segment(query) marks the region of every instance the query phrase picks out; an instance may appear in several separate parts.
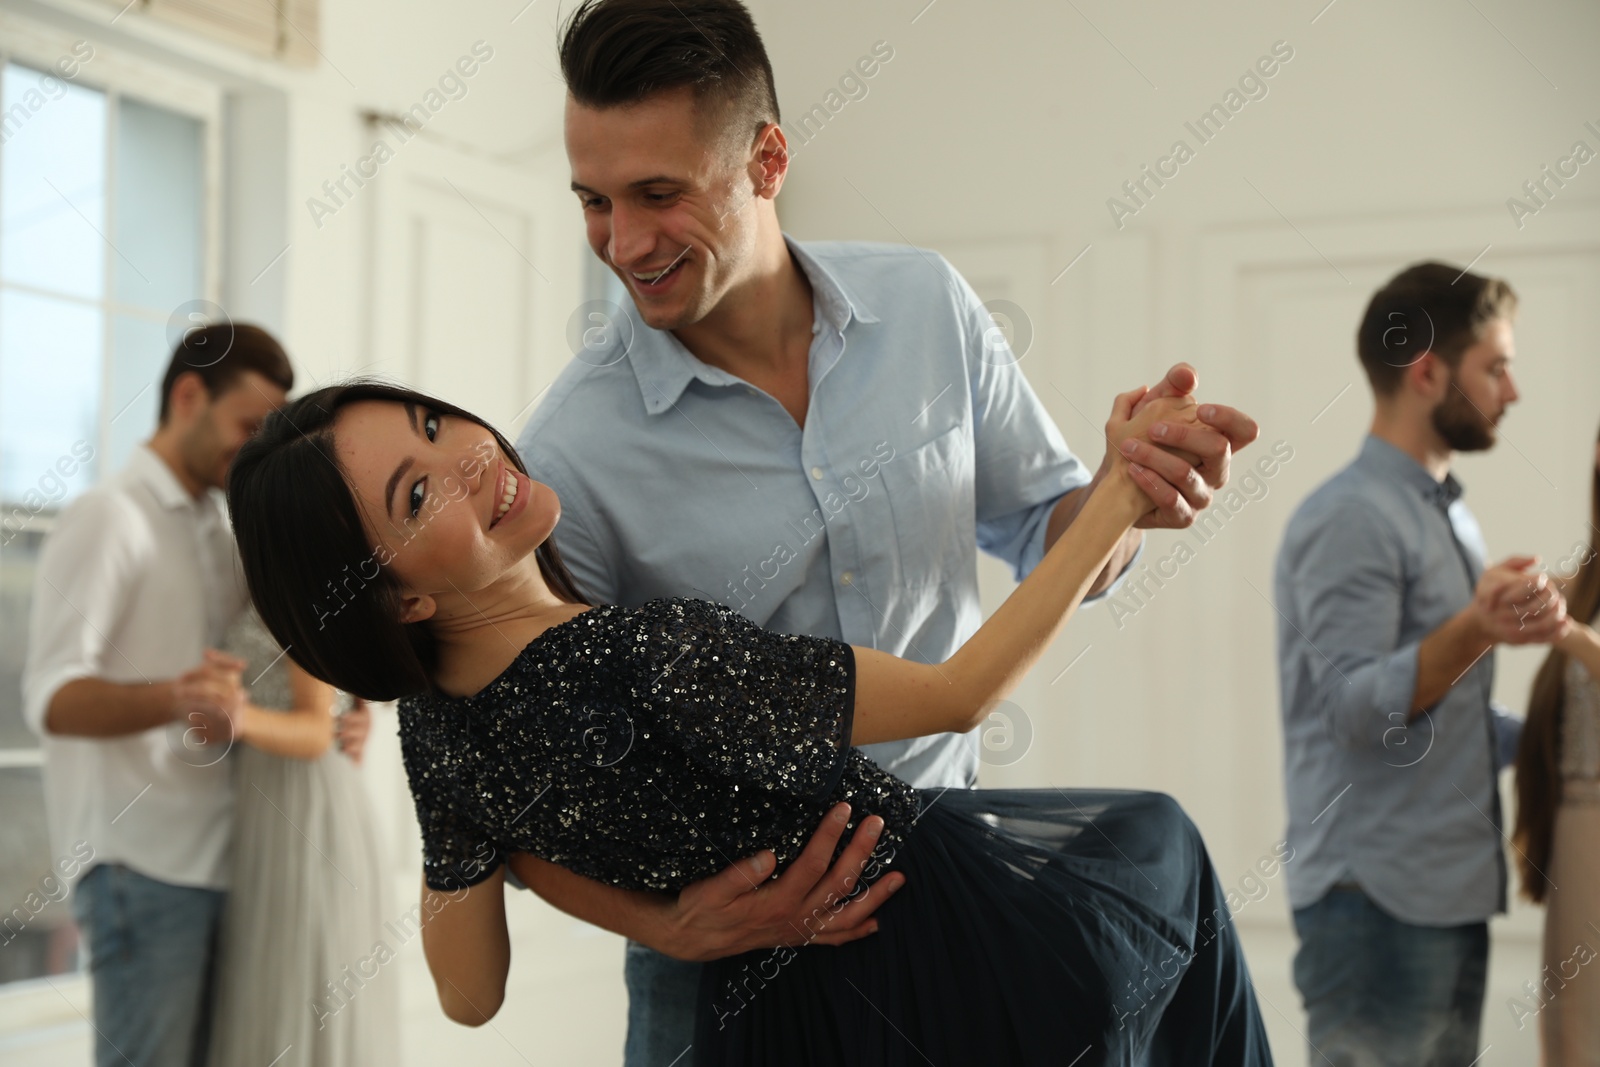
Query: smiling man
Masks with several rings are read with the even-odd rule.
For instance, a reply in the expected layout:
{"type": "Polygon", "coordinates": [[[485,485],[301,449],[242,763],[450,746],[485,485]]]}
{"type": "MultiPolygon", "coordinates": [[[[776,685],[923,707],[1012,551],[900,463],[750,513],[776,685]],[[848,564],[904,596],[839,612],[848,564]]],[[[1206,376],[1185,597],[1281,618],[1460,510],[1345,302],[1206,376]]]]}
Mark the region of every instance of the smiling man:
{"type": "MultiPolygon", "coordinates": [[[[573,11],[559,46],[569,93],[564,127],[572,180],[593,252],[626,286],[632,305],[591,335],[524,429],[518,446],[534,477],[552,486],[565,504],[559,549],[593,601],[637,605],[660,595],[698,595],[722,601],[770,629],[842,639],[931,663],[950,655],[981,623],[975,555],[981,547],[1024,577],[1077,514],[1098,476],[1071,454],[972,287],[937,253],[899,245],[799,242],[782,233],[774,206],[791,164],[768,59],[749,12],[734,0],[587,0],[573,11]]],[[[840,908],[872,848],[870,820],[829,867],[842,826],[830,821],[817,833],[815,853],[770,883],[771,856],[746,859],[667,902],[615,891],[542,864],[530,885],[559,908],[634,939],[626,955],[630,1006],[627,1063],[662,1067],[680,1058],[691,1041],[698,968],[686,962],[781,945],[834,944],[872,933],[875,908],[904,881],[894,872],[840,908]]],[[[1156,423],[1155,437],[1126,444],[1157,510],[1147,525],[1186,526],[1226,479],[1231,453],[1256,438],[1255,422],[1229,407],[1204,406],[1202,428],[1156,423]]],[[[916,786],[971,788],[980,752],[973,733],[864,747],[883,766],[916,786]]],[[[1103,595],[1140,549],[1137,531],[1122,543],[1093,589],[1103,595]]],[[[1192,369],[1178,365],[1152,395],[1187,393],[1196,386],[1192,369]]]]}

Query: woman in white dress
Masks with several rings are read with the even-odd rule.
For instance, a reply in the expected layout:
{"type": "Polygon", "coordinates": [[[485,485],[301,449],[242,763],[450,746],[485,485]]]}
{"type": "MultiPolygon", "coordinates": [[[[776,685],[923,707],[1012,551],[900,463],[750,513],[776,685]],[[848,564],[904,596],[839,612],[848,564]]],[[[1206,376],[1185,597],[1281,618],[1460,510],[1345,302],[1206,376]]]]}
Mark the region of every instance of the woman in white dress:
{"type": "Polygon", "coordinates": [[[336,723],[352,705],[350,697],[307,675],[284,654],[252,608],[227,632],[223,650],[243,661],[249,706],[242,710],[245,741],[235,749],[236,810],[231,887],[219,945],[209,1062],[217,1067],[250,1064],[278,1067],[356,1067],[397,1063],[398,979],[386,958],[374,959],[375,945],[388,942],[382,923],[393,916],[370,803],[355,763],[336,742],[336,723]]]}
{"type": "Polygon", "coordinates": [[[1517,819],[1514,837],[1525,897],[1546,903],[1542,972],[1527,1010],[1538,1013],[1544,1063],[1550,1067],[1600,1067],[1600,871],[1600,637],[1593,628],[1600,605],[1600,562],[1596,558],[1596,538],[1600,536],[1600,447],[1597,443],[1589,538],[1566,563],[1561,579],[1574,625],[1568,635],[1553,647],[1535,681],[1517,764],[1517,819]]]}

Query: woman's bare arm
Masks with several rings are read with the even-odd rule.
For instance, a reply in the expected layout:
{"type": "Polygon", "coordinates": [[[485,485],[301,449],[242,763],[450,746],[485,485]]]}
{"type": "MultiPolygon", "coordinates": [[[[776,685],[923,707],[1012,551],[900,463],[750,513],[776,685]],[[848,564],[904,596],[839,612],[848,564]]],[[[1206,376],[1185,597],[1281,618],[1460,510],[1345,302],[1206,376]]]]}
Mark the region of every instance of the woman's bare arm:
{"type": "Polygon", "coordinates": [[[1600,679],[1600,635],[1588,625],[1573,619],[1573,624],[1565,637],[1557,642],[1557,646],[1581,663],[1594,679],[1600,679]]]}
{"type": "Polygon", "coordinates": [[[202,731],[215,731],[266,752],[287,758],[316,759],[326,752],[333,739],[333,689],[291,663],[287,665],[290,683],[291,707],[283,710],[265,709],[250,702],[248,692],[241,679],[244,661],[224,653],[207,649],[203,665],[183,675],[174,684],[174,695],[180,710],[186,709],[202,731]]]}
{"type": "Polygon", "coordinates": [[[455,1022],[478,1027],[493,1017],[503,1002],[510,961],[510,945],[504,906],[504,866],[482,882],[450,893],[430,889],[423,880],[421,905],[423,949],[444,1013],[455,1022]]]}
{"type": "MultiPolygon", "coordinates": [[[[1152,508],[1152,501],[1136,479],[1151,477],[1132,468],[1114,447],[1108,455],[1108,474],[1087,499],[1077,517],[1007,600],[954,655],[941,664],[920,664],[865,647],[856,647],[856,694],[852,746],[946,732],[964,732],[979,726],[997,703],[1017,685],[1070,618],[1130,527],[1152,508]]],[[[1140,432],[1143,424],[1193,413],[1192,399],[1157,400],[1131,422],[1128,413],[1142,391],[1119,395],[1110,427],[1114,441],[1140,432]]]]}
{"type": "Polygon", "coordinates": [[[294,663],[288,663],[292,707],[284,710],[264,709],[246,701],[243,711],[241,740],[258,749],[283,757],[310,760],[320,758],[332,744],[334,733],[333,714],[334,688],[311,676],[294,663]]]}

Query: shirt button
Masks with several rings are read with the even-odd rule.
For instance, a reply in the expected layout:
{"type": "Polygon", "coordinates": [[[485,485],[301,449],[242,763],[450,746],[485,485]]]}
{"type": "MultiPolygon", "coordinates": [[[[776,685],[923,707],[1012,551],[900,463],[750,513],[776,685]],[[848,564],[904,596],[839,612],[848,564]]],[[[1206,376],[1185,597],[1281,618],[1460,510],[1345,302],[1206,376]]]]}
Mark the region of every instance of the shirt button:
{"type": "Polygon", "coordinates": [[[823,470],[818,466],[813,466],[811,469],[811,474],[814,480],[821,480],[823,477],[823,470]]]}
{"type": "Polygon", "coordinates": [[[744,391],[751,396],[755,396],[757,392],[755,388],[746,386],[744,391]]]}
{"type": "Polygon", "coordinates": [[[845,571],[841,576],[841,583],[846,586],[852,585],[853,581],[853,572],[849,571],[845,571]]]}

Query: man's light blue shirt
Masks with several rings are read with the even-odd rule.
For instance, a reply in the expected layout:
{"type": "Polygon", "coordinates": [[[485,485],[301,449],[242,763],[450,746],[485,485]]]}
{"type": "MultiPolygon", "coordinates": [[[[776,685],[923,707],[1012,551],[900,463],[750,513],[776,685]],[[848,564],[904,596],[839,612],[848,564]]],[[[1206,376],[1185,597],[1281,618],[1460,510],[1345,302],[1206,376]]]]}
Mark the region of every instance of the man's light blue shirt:
{"type": "Polygon", "coordinates": [[[1440,482],[1410,456],[1380,438],[1368,435],[1356,460],[1312,493],[1291,518],[1277,562],[1275,589],[1280,618],[1278,647],[1292,862],[1286,865],[1292,908],[1313,904],[1340,882],[1356,882],[1378,906],[1401,921],[1433,927],[1478,922],[1506,908],[1506,880],[1497,774],[1513,755],[1522,723],[1493,706],[1494,653],[1484,655],[1425,713],[1410,719],[1421,641],[1471,602],[1486,556],[1485,540],[1452,474],[1440,482]]]}
{"type": "MultiPolygon", "coordinates": [[[[982,623],[976,568],[978,547],[1008,562],[1019,581],[1041,560],[1050,512],[1062,495],[1091,481],[1091,472],[1071,453],[973,290],[940,255],[909,246],[786,241],[814,292],[814,336],[809,355],[809,403],[803,430],[773,396],[694,357],[672,333],[646,327],[630,303],[613,324],[601,321],[534,413],[517,444],[532,477],[552,487],[563,505],[554,543],[590,599],[632,606],[662,595],[697,596],[726,603],[766,628],[841,639],[925,663],[946,660],[982,623]]],[[[971,787],[977,779],[977,732],[863,746],[872,759],[914,785],[971,787]]]]}

